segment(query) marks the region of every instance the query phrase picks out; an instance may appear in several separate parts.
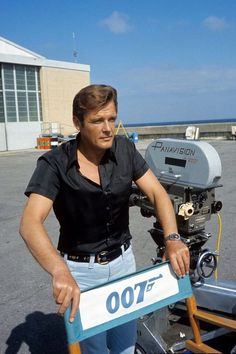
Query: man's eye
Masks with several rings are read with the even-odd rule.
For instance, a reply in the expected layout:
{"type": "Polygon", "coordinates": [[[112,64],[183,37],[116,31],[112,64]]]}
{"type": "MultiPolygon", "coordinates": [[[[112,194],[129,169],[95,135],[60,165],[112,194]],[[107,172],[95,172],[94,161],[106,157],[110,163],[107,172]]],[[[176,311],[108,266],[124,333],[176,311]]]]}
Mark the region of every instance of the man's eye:
{"type": "Polygon", "coordinates": [[[96,120],[91,123],[95,124],[101,124],[102,122],[102,120],[96,120]]]}

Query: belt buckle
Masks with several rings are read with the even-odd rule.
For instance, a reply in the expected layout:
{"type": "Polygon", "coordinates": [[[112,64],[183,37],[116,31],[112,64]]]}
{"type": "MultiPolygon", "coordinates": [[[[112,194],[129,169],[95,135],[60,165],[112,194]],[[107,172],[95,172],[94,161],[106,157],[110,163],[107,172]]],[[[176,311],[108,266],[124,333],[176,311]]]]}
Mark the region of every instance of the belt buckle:
{"type": "Polygon", "coordinates": [[[105,265],[109,263],[108,259],[107,261],[102,261],[102,257],[106,255],[107,253],[108,255],[108,251],[104,251],[100,252],[97,256],[97,263],[101,265],[105,265]]]}

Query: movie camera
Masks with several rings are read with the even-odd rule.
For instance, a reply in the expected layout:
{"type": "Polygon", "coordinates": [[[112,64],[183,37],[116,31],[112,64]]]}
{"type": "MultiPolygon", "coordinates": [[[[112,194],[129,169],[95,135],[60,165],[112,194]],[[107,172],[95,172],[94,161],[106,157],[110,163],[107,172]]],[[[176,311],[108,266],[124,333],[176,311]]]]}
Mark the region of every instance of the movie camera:
{"type": "MultiPolygon", "coordinates": [[[[219,212],[222,207],[221,201],[216,200],[215,193],[215,189],[221,186],[219,183],[222,170],[220,158],[213,146],[206,142],[164,138],[158,139],[149,144],[146,151],[145,158],[151,169],[168,193],[175,211],[178,226],[178,230],[183,240],[189,248],[191,261],[190,266],[190,275],[193,282],[201,279],[211,277],[217,266],[217,253],[205,248],[205,244],[212,235],[204,230],[206,222],[210,220],[212,214],[219,212]]],[[[146,197],[134,186],[133,191],[130,197],[130,206],[134,205],[140,207],[141,214],[145,217],[155,216],[155,212],[153,207],[146,197]]],[[[165,248],[163,241],[163,231],[157,218],[149,232],[157,245],[157,257],[154,261],[155,263],[161,261],[165,248]]]]}

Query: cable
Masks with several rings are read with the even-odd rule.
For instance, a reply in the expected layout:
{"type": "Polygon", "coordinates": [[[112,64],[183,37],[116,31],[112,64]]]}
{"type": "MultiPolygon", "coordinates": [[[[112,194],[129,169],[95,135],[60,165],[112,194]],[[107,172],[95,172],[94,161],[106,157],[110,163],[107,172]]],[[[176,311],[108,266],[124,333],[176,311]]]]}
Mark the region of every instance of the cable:
{"type": "Polygon", "coordinates": [[[218,255],[217,258],[217,267],[214,274],[215,280],[218,280],[218,264],[219,260],[220,248],[222,232],[222,221],[220,213],[217,213],[218,221],[218,225],[219,225],[217,237],[216,251],[218,255]]]}

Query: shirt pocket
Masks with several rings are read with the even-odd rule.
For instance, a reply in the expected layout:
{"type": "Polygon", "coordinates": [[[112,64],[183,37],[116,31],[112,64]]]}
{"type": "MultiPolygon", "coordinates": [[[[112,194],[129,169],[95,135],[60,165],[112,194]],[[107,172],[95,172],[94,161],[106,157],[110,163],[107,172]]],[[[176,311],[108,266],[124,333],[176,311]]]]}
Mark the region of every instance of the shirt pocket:
{"type": "Polygon", "coordinates": [[[111,192],[116,195],[120,195],[120,199],[121,197],[122,199],[128,194],[129,196],[131,189],[132,183],[132,179],[127,176],[123,176],[119,175],[120,176],[116,176],[112,181],[111,188],[111,192]]]}

